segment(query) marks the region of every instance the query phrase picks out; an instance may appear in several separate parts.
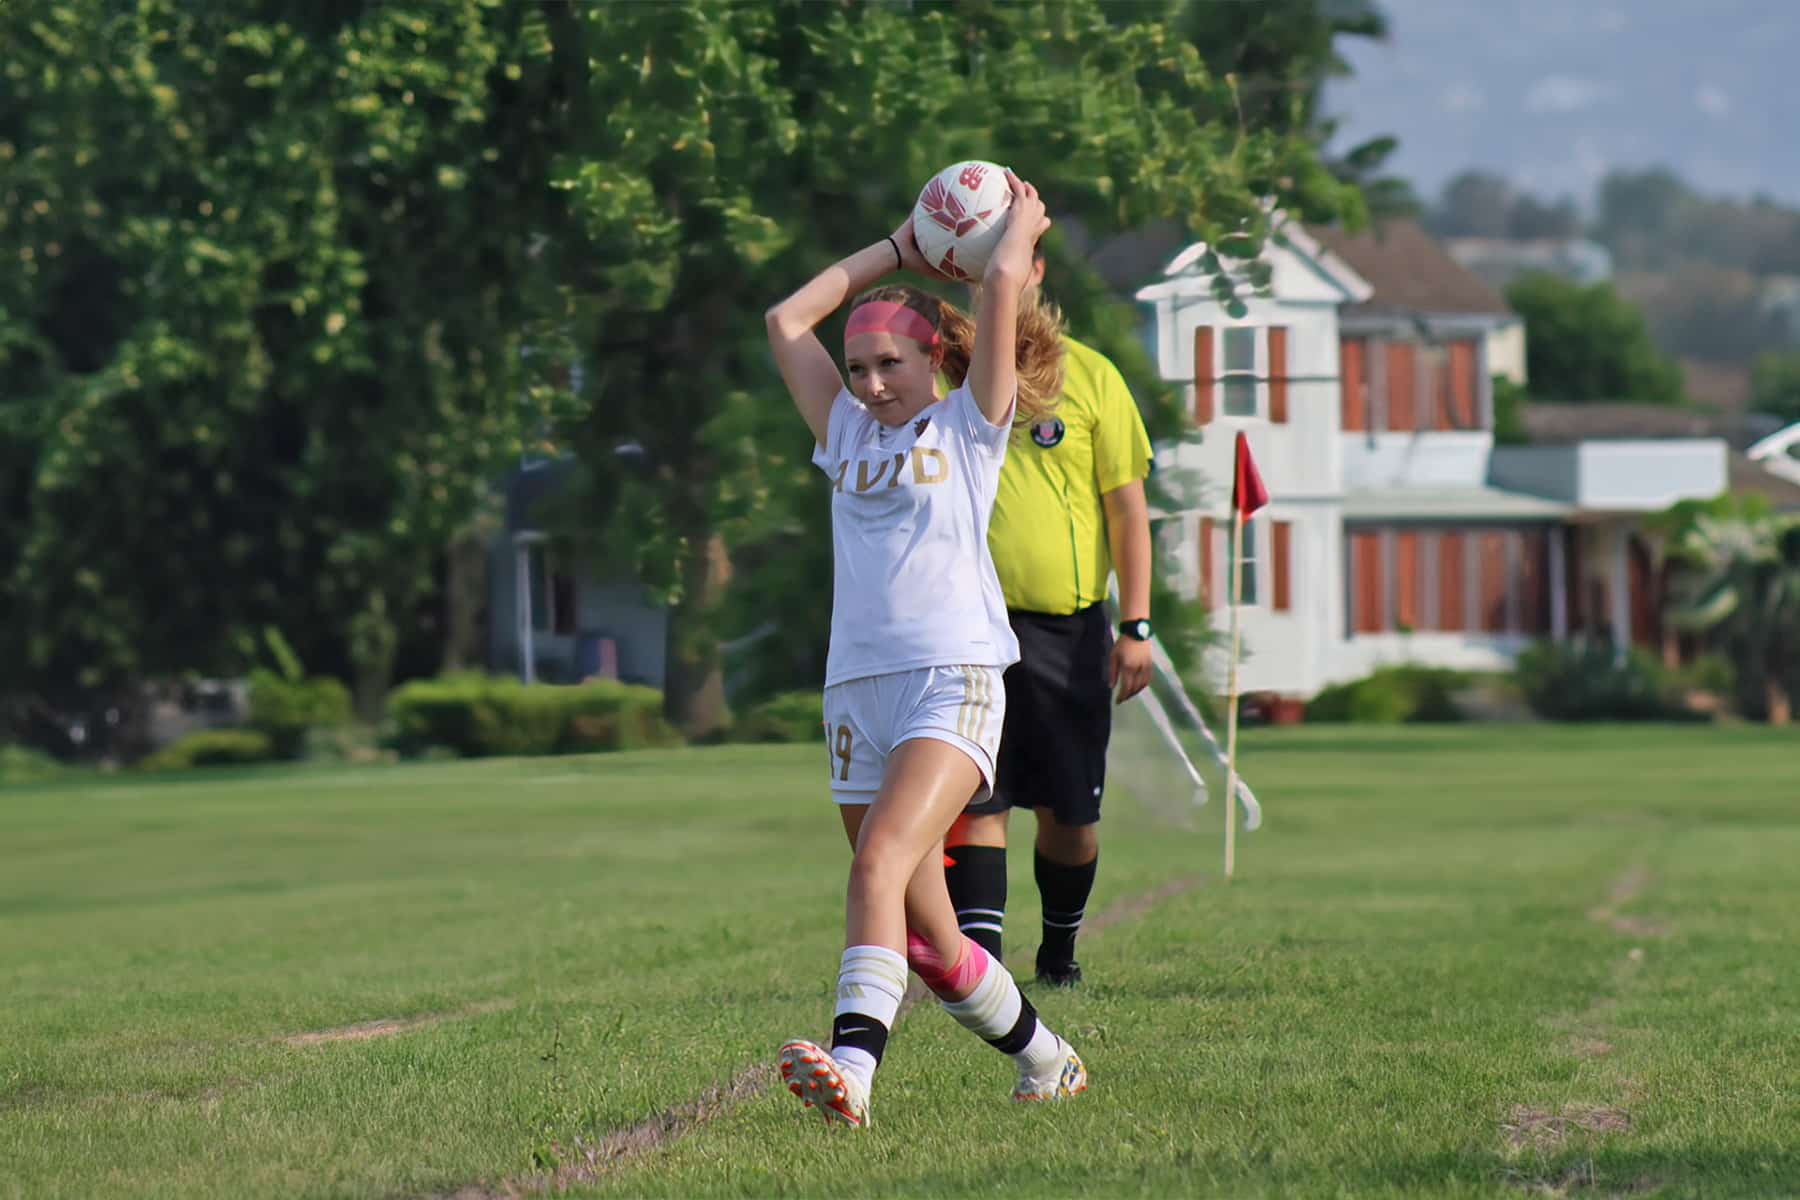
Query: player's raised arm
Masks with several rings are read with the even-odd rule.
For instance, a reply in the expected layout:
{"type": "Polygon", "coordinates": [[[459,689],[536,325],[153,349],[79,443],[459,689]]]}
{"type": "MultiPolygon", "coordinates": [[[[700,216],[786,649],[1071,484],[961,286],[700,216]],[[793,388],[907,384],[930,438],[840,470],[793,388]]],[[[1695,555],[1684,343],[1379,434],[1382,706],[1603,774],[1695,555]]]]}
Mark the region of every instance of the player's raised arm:
{"type": "Polygon", "coordinates": [[[977,314],[977,336],[969,377],[972,394],[986,419],[995,426],[1011,424],[1018,379],[1016,359],[1021,298],[1033,275],[1033,248],[1051,223],[1037,190],[1008,170],[1006,177],[1013,194],[1007,227],[984,272],[977,314]]]}

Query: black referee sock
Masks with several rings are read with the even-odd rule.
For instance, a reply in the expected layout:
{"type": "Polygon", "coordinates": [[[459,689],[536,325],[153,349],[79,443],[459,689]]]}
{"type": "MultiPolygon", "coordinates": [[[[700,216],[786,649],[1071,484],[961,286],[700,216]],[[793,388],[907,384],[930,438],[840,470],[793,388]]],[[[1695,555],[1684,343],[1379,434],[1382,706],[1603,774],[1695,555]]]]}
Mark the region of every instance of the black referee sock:
{"type": "Polygon", "coordinates": [[[946,880],[962,933],[981,946],[996,960],[1003,961],[1002,949],[1004,918],[1008,887],[1006,852],[1002,847],[964,845],[947,849],[946,880]]]}
{"type": "Polygon", "coordinates": [[[1071,866],[1055,863],[1038,851],[1034,857],[1034,872],[1042,903],[1043,939],[1039,954],[1039,963],[1066,963],[1074,960],[1074,948],[1097,872],[1097,857],[1084,865],[1071,866]]]}

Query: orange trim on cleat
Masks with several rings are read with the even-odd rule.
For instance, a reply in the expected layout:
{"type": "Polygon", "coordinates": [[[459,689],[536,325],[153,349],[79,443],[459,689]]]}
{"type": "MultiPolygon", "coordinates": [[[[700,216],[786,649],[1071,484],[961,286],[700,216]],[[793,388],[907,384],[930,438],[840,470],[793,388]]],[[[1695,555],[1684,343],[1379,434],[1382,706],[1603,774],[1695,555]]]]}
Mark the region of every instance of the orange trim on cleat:
{"type": "Polygon", "coordinates": [[[828,1052],[808,1041],[797,1039],[782,1046],[779,1057],[780,1069],[791,1093],[801,1098],[805,1108],[817,1108],[828,1123],[842,1122],[856,1128],[866,1128],[869,1123],[867,1092],[856,1077],[839,1068],[828,1052]],[[796,1063],[811,1066],[811,1071],[799,1072],[795,1070],[796,1063]]]}

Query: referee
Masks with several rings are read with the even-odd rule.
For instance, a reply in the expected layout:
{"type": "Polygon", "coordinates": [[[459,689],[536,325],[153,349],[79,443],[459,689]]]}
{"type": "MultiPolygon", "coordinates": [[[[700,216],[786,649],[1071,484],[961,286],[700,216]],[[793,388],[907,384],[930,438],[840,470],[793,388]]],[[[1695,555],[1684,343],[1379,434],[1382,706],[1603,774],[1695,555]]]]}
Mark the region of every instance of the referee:
{"type": "MultiPolygon", "coordinates": [[[[1035,963],[1038,981],[1068,987],[1082,978],[1073,950],[1097,870],[1098,832],[1112,707],[1142,691],[1150,677],[1151,538],[1144,485],[1153,453],[1141,416],[1117,367],[1101,353],[1071,338],[1065,338],[1065,388],[1052,418],[1013,431],[990,524],[989,544],[1022,656],[1005,674],[1006,709],[993,795],[966,810],[946,838],[946,877],[962,931],[1000,959],[1007,892],[1006,838],[1009,809],[1031,807],[1036,813],[1035,877],[1042,903],[1043,932],[1035,963]],[[1116,640],[1103,604],[1111,569],[1118,574],[1122,620],[1116,640]]],[[[1041,285],[1046,264],[1040,250],[1033,267],[1032,293],[1041,285]]]]}

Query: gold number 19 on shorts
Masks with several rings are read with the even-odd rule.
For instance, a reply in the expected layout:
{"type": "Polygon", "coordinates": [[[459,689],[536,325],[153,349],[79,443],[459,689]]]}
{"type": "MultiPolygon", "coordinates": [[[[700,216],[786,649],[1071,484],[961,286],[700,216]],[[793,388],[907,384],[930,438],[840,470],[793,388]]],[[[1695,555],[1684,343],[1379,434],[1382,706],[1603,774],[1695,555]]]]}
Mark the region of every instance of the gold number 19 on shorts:
{"type": "Polygon", "coordinates": [[[852,755],[852,735],[848,725],[840,725],[836,727],[833,749],[833,754],[841,763],[837,776],[840,781],[847,781],[852,755]]]}

